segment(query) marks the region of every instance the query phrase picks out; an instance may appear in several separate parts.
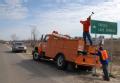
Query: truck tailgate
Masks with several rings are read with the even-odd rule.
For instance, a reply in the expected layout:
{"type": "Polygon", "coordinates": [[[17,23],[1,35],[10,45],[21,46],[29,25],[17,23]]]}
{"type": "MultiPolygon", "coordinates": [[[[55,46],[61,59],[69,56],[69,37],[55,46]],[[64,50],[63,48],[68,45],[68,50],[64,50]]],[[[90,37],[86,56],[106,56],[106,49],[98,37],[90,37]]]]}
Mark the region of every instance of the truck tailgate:
{"type": "Polygon", "coordinates": [[[75,61],[76,64],[86,66],[93,66],[100,67],[100,64],[98,56],[94,57],[96,56],[85,56],[81,55],[77,57],[75,61]]]}

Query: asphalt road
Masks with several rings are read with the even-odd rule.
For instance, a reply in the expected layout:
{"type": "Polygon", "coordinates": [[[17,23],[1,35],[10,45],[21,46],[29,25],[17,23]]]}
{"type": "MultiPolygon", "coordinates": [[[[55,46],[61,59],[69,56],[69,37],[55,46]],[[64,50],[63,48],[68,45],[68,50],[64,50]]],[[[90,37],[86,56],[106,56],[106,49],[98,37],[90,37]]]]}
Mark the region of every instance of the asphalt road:
{"type": "MultiPolygon", "coordinates": [[[[66,71],[59,70],[56,68],[54,63],[49,61],[42,61],[36,62],[32,60],[32,56],[28,55],[29,54],[19,53],[12,53],[10,47],[6,45],[0,44],[0,83],[98,83],[105,82],[102,79],[102,77],[93,77],[90,73],[81,71],[70,72],[66,71]]],[[[108,83],[119,83],[120,81],[118,80],[114,80],[111,82],[108,83]]]]}

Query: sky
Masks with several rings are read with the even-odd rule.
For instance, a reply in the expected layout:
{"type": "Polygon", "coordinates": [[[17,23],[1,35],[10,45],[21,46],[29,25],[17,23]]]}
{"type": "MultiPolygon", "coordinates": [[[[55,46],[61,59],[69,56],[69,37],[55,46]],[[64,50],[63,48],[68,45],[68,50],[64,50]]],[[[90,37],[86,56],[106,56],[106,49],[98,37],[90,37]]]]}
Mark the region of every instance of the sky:
{"type": "MultiPolygon", "coordinates": [[[[37,32],[37,37],[40,38],[40,35],[43,34],[50,33],[54,30],[55,30],[62,34],[67,34],[71,36],[82,36],[82,31],[83,29],[81,23],[80,25],[80,20],[84,20],[93,12],[95,13],[92,17],[93,20],[108,21],[113,22],[117,22],[118,26],[118,34],[113,37],[120,37],[120,0],[0,0],[0,40],[10,40],[12,39],[12,35],[16,35],[18,40],[25,39],[30,39],[31,37],[31,32],[33,28],[36,28],[37,32]]],[[[110,37],[109,35],[105,35],[105,37],[110,37]]],[[[90,34],[92,35],[93,38],[94,36],[94,34],[90,34]]]]}

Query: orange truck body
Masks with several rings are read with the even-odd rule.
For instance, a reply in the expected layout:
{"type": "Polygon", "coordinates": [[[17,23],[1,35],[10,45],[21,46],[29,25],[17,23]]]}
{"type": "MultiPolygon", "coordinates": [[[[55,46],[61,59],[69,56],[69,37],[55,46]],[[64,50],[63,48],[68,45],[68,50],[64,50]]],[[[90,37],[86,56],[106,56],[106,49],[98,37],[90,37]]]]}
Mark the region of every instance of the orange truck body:
{"type": "Polygon", "coordinates": [[[84,42],[85,41],[81,38],[77,39],[73,38],[69,38],[68,36],[60,35],[58,33],[56,34],[52,33],[54,34],[50,34],[46,35],[48,36],[48,38],[46,42],[42,41],[40,44],[38,48],[38,52],[41,53],[41,51],[44,52],[45,56],[51,58],[49,59],[53,59],[60,53],[62,53],[64,56],[66,61],[75,63],[77,65],[88,66],[95,67],[93,66],[99,67],[100,65],[99,59],[98,56],[93,55],[90,53],[95,53],[96,46],[92,46],[86,45],[85,47],[84,42]],[[79,51],[83,51],[84,49],[85,48],[88,53],[85,55],[84,55],[80,53],[79,52],[79,51]]]}

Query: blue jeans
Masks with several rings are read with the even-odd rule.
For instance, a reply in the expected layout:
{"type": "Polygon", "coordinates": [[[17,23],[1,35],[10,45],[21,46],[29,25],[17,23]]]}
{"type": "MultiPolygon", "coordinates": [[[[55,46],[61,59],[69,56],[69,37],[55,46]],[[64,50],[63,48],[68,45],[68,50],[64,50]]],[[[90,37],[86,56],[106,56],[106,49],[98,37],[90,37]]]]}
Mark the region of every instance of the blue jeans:
{"type": "Polygon", "coordinates": [[[87,37],[90,43],[91,46],[92,44],[92,42],[91,37],[89,32],[83,32],[83,37],[86,45],[86,37],[87,37]]]}
{"type": "Polygon", "coordinates": [[[108,64],[102,64],[102,67],[104,75],[104,80],[110,80],[109,77],[108,68],[108,64]]]}

